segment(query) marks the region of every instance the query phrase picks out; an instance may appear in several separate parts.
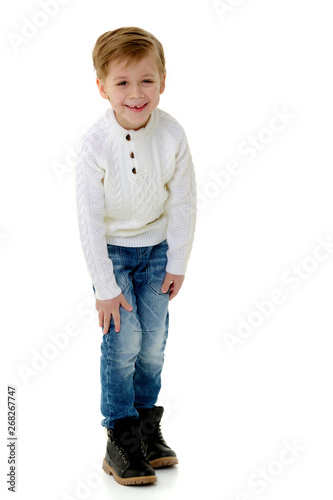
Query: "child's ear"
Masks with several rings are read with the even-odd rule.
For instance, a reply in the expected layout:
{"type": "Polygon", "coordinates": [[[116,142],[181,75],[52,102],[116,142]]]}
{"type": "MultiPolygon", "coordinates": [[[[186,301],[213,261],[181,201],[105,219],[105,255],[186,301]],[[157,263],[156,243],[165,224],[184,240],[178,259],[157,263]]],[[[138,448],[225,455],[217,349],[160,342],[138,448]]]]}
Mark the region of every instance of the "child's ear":
{"type": "Polygon", "coordinates": [[[107,92],[106,93],[106,88],[104,82],[100,79],[97,78],[96,80],[96,84],[97,84],[100,95],[105,99],[107,99],[109,98],[107,92]]]}
{"type": "Polygon", "coordinates": [[[160,90],[160,94],[162,94],[163,93],[165,89],[165,86],[166,72],[161,79],[160,90]]]}

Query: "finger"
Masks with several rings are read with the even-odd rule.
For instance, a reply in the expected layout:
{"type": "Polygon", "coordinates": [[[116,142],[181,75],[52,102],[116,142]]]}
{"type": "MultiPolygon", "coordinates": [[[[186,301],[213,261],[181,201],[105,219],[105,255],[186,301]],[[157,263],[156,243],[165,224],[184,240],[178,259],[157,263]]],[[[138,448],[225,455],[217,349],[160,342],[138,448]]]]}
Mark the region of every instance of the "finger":
{"type": "Polygon", "coordinates": [[[99,325],[101,328],[103,325],[103,321],[104,315],[103,311],[99,311],[98,315],[99,325]]]}
{"type": "Polygon", "coordinates": [[[119,310],[118,312],[113,314],[113,317],[115,325],[115,331],[118,333],[120,330],[120,317],[119,310]]]}
{"type": "Polygon", "coordinates": [[[109,330],[110,326],[110,323],[111,317],[106,315],[104,317],[104,323],[103,334],[107,334],[109,330]]]}
{"type": "Polygon", "coordinates": [[[126,310],[130,312],[131,310],[132,312],[133,307],[128,303],[125,297],[124,297],[122,301],[121,299],[120,305],[126,310]]]}
{"type": "Polygon", "coordinates": [[[179,285],[175,285],[175,283],[172,283],[171,291],[170,292],[170,296],[169,300],[173,300],[171,299],[175,298],[178,293],[180,289],[180,286],[179,285]]]}
{"type": "Polygon", "coordinates": [[[165,278],[161,288],[162,293],[167,293],[171,284],[173,283],[173,282],[169,280],[171,279],[165,278]]]}

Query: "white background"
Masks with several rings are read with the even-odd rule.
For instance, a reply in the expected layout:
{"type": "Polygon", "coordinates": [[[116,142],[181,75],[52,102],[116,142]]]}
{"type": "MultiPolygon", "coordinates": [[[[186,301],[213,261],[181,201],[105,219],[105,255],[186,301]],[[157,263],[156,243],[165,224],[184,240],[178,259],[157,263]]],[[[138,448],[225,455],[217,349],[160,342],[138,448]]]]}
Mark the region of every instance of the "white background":
{"type": "Polygon", "coordinates": [[[332,215],[332,9],[329,1],[267,0],[221,1],[218,9],[211,0],[64,1],[54,16],[40,16],[42,1],[19,1],[2,3],[1,110],[2,121],[0,247],[1,269],[1,489],[7,495],[7,384],[17,387],[17,499],[56,500],[125,498],[180,499],[196,493],[211,500],[301,499],[332,498],[332,334],[333,250],[324,250],[321,242],[333,240],[332,215]],[[101,423],[99,370],[101,331],[98,326],[92,289],[79,238],[75,197],[74,152],[81,134],[110,106],[98,93],[90,53],[99,34],[123,26],[139,26],[155,34],[165,48],[168,82],[159,107],[173,115],[185,127],[195,166],[200,199],[194,245],[183,289],[170,305],[170,326],[160,403],[166,407],[162,433],[179,455],[179,467],[158,472],[158,484],[134,488],[120,486],[101,470],[106,441],[101,423]],[[238,171],[224,187],[212,180],[212,172],[221,177],[230,161],[238,161],[238,171]],[[42,25],[14,49],[13,36],[20,36],[28,21],[42,25]],[[251,160],[239,148],[255,137],[259,146],[251,160]],[[269,132],[276,110],[290,118],[274,122],[282,130],[269,132]],[[241,338],[238,328],[241,321],[253,324],[241,338]],[[67,345],[57,349],[53,340],[58,333],[67,345]],[[272,293],[280,293],[280,304],[270,302],[272,293]],[[225,333],[238,342],[229,349],[225,333]],[[258,302],[266,305],[266,316],[258,311],[258,302]],[[286,451],[286,443],[295,447],[294,455],[286,451]],[[223,15],[222,3],[229,8],[223,15]]]}

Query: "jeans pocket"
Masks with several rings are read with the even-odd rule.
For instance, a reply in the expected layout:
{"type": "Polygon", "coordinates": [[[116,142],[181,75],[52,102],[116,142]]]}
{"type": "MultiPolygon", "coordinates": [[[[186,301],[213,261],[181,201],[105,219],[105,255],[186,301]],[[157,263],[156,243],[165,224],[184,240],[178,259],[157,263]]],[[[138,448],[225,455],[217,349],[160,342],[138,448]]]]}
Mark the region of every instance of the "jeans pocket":
{"type": "Polygon", "coordinates": [[[170,292],[163,293],[161,290],[165,277],[166,273],[167,257],[166,253],[168,248],[167,240],[163,240],[160,244],[153,246],[150,255],[147,265],[147,285],[155,294],[160,295],[166,295],[170,292]]]}

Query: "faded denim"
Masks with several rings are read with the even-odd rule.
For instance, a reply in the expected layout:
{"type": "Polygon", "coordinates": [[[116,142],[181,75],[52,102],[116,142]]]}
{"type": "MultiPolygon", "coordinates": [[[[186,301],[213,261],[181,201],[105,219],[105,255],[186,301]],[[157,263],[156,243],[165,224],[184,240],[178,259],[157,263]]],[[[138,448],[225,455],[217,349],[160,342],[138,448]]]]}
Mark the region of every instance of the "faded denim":
{"type": "Polygon", "coordinates": [[[126,299],[133,309],[130,313],[120,306],[120,332],[116,333],[112,317],[108,334],[102,334],[100,369],[101,387],[101,412],[104,418],[101,422],[102,426],[112,428],[117,420],[128,417],[139,418],[137,408],[151,408],[156,404],[161,386],[161,374],[164,361],[164,353],[168,334],[169,318],[168,308],[170,291],[164,294],[160,291],[166,274],[167,257],[166,253],[168,248],[167,239],[156,245],[147,247],[126,247],[107,244],[108,254],[113,264],[116,281],[126,299]]]}

